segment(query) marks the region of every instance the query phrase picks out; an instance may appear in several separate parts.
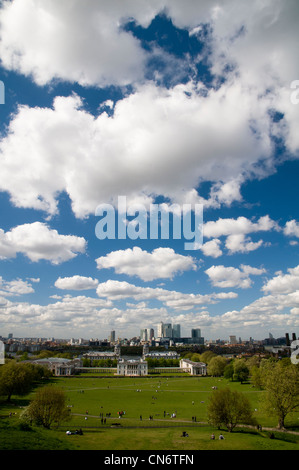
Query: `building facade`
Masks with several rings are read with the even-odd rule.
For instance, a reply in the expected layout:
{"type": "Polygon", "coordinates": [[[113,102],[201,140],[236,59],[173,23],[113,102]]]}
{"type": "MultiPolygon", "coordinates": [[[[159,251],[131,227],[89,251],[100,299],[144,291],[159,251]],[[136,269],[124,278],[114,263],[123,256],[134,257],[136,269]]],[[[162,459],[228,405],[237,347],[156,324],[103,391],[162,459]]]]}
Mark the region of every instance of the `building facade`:
{"type": "Polygon", "coordinates": [[[205,363],[201,362],[195,362],[185,359],[181,359],[180,362],[180,368],[185,370],[189,372],[191,376],[192,375],[199,375],[203,376],[207,375],[207,366],[205,363]]]}
{"type": "Polygon", "coordinates": [[[78,366],[80,361],[76,360],[70,360],[62,358],[48,358],[44,359],[39,359],[31,362],[34,364],[40,365],[46,367],[56,376],[68,376],[73,375],[75,371],[78,366]]]}
{"type": "Polygon", "coordinates": [[[117,366],[117,375],[126,376],[144,376],[148,375],[148,366],[147,361],[141,360],[143,359],[135,360],[131,360],[119,359],[117,366]]]}

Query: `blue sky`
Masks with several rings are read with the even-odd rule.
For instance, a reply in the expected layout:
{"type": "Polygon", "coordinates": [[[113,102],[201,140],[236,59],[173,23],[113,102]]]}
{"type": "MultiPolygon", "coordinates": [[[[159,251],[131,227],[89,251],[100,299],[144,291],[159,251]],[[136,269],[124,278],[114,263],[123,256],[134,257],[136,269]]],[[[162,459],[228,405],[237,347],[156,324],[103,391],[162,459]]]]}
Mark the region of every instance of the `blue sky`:
{"type": "Polygon", "coordinates": [[[12,0],[1,2],[0,78],[5,88],[5,103],[0,105],[0,200],[1,214],[0,237],[0,335],[59,337],[107,338],[113,328],[121,338],[139,335],[140,328],[155,328],[160,321],[181,323],[183,336],[190,336],[191,328],[200,328],[205,339],[227,339],[231,334],[246,339],[263,339],[271,333],[276,337],[299,330],[299,222],[298,205],[299,143],[298,64],[297,55],[299,6],[296,0],[256,2],[233,0],[220,1],[140,0],[107,2],[70,0],[54,2],[12,0]],[[98,239],[94,230],[100,219],[95,208],[108,203],[117,213],[119,196],[125,196],[129,208],[138,203],[148,211],[151,204],[203,207],[203,244],[195,250],[185,250],[185,237],[164,239],[98,239]]]}

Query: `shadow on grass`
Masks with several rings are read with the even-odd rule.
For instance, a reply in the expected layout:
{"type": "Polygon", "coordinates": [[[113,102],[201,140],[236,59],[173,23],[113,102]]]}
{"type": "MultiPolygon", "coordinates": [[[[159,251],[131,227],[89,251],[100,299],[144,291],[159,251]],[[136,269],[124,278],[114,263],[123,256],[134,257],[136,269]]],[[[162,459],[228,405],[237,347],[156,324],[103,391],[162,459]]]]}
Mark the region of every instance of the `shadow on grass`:
{"type": "Polygon", "coordinates": [[[278,441],[282,441],[292,443],[298,443],[299,441],[299,436],[289,433],[281,431],[271,431],[267,430],[263,431],[259,431],[252,429],[246,428],[242,428],[244,429],[238,429],[233,431],[233,434],[244,434],[248,435],[259,436],[263,438],[272,439],[278,441]]]}

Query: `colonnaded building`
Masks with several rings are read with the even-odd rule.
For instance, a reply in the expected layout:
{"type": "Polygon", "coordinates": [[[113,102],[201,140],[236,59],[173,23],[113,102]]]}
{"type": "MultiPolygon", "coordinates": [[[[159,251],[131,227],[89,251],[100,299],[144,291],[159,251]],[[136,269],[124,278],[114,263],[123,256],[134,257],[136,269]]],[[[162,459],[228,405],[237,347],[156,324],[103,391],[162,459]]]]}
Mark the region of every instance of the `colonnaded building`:
{"type": "Polygon", "coordinates": [[[138,359],[140,360],[132,359],[134,360],[130,359],[124,360],[126,359],[120,359],[117,364],[117,375],[126,376],[144,376],[148,375],[148,363],[146,360],[138,359]]]}
{"type": "MultiPolygon", "coordinates": [[[[60,358],[48,358],[31,361],[30,362],[48,367],[55,376],[70,376],[80,372],[109,373],[113,370],[115,375],[120,376],[146,376],[149,374],[147,358],[177,358],[180,356],[175,352],[167,352],[149,353],[148,345],[144,345],[142,357],[136,358],[121,357],[120,352],[120,346],[116,345],[113,352],[90,352],[83,355],[83,358],[91,359],[91,363],[99,359],[117,359],[117,368],[107,367],[84,367],[80,358],[72,360],[60,358]]],[[[157,367],[153,369],[157,372],[166,374],[170,372],[175,372],[188,373],[193,376],[198,375],[202,376],[207,375],[207,365],[202,362],[195,362],[185,359],[181,359],[179,363],[179,367],[157,367]]]]}

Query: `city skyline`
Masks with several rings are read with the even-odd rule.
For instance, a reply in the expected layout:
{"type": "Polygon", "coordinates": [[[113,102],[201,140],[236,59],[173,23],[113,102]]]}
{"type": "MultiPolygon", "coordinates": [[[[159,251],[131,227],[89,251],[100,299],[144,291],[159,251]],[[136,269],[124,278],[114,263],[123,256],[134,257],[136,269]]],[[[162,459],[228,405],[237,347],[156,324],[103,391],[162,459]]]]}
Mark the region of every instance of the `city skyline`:
{"type": "Polygon", "coordinates": [[[235,337],[263,339],[270,333],[275,337],[283,337],[287,331],[299,332],[299,185],[299,64],[297,58],[299,7],[298,0],[255,2],[240,0],[210,0],[181,2],[177,0],[97,2],[93,0],[36,1],[4,0],[0,8],[0,83],[1,87],[0,112],[0,335],[4,336],[13,331],[17,337],[108,337],[113,329],[121,336],[134,336],[139,330],[160,323],[180,324],[182,337],[199,327],[205,338],[235,337]],[[150,227],[152,209],[160,209],[161,223],[150,227]]]}
{"type": "Polygon", "coordinates": [[[269,331],[268,336],[262,339],[257,339],[252,337],[246,338],[234,335],[228,335],[228,337],[210,338],[204,338],[201,334],[201,328],[192,328],[189,334],[177,335],[173,332],[177,331],[181,332],[181,325],[176,324],[176,325],[165,324],[166,328],[165,330],[161,329],[161,324],[164,322],[160,322],[156,328],[144,328],[139,330],[140,334],[134,334],[131,338],[129,335],[121,337],[117,335],[115,330],[111,330],[109,335],[106,337],[94,337],[90,338],[76,337],[70,337],[58,338],[42,336],[40,337],[15,337],[13,333],[9,333],[8,335],[0,335],[0,341],[30,340],[34,341],[59,342],[67,341],[76,344],[84,344],[84,342],[97,343],[95,342],[103,343],[107,342],[113,344],[117,343],[120,341],[127,341],[134,342],[135,340],[141,344],[162,341],[161,345],[167,345],[169,341],[176,340],[180,344],[179,339],[193,339],[200,338],[204,341],[187,342],[184,344],[207,344],[220,342],[228,344],[255,343],[261,343],[269,341],[270,344],[277,341],[285,340],[287,345],[291,345],[291,342],[296,340],[297,336],[295,332],[286,332],[283,336],[275,337],[269,331]],[[171,336],[167,336],[169,326],[171,326],[171,336]]]}

